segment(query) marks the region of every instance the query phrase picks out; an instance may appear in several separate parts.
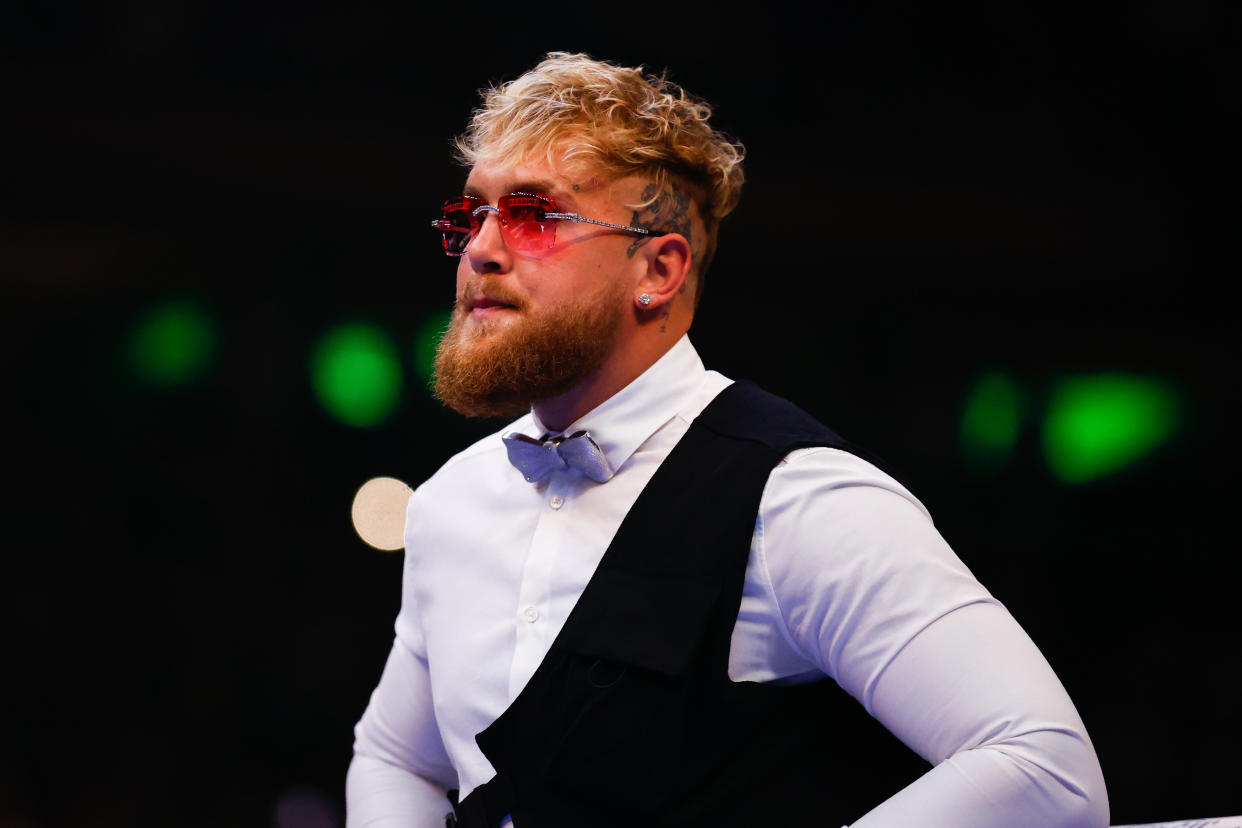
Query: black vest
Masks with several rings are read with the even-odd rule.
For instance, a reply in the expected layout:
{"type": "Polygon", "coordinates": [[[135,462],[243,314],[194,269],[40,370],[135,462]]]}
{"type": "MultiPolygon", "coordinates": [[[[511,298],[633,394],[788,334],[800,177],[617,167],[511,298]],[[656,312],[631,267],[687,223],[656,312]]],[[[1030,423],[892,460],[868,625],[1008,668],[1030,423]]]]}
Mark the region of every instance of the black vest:
{"type": "Polygon", "coordinates": [[[756,515],[770,471],[791,449],[827,445],[858,453],[840,437],[791,404],[748,383],[735,383],[722,392],[697,418],[637,499],[541,665],[507,711],[475,738],[498,774],[456,807],[456,820],[466,828],[493,828],[510,812],[516,828],[596,828],[600,826],[838,826],[853,821],[918,773],[917,760],[830,680],[792,686],[730,681],[727,672],[731,634],[737,618],[756,515]]]}

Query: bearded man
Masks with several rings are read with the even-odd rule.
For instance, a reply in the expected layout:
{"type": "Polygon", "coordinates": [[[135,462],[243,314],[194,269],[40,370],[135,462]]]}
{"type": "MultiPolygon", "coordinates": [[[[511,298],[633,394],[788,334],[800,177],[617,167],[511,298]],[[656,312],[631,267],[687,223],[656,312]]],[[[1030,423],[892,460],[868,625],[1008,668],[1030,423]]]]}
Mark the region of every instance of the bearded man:
{"type": "Polygon", "coordinates": [[[838,436],[783,399],[705,369],[687,336],[722,219],[736,206],[741,186],[742,148],[709,126],[710,108],[667,80],[579,55],[553,53],[525,76],[489,91],[458,146],[469,173],[463,195],[446,201],[434,226],[457,265],[457,304],[436,362],[436,392],[464,416],[518,418],[456,456],[412,494],[407,511],[403,597],[390,658],[360,723],[346,786],[349,826],[468,826],[472,828],[643,825],[841,826],[1105,826],[1109,817],[1102,775],[1084,726],[1057,678],[1023,630],[954,555],[914,496],[838,436]],[[861,806],[852,797],[868,770],[837,724],[860,705],[932,766],[902,789],[861,806]]]}

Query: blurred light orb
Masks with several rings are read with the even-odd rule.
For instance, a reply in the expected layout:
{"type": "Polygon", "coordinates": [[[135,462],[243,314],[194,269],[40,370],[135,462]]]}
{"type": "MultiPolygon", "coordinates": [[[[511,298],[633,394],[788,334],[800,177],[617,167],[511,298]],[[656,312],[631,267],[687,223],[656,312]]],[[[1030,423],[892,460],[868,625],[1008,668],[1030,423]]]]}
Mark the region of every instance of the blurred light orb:
{"type": "Polygon", "coordinates": [[[397,350],[390,337],[376,326],[360,323],[341,324],[327,332],[319,341],[312,352],[310,369],[313,388],[319,402],[330,415],[342,423],[358,428],[377,427],[392,417],[399,402],[403,384],[402,371],[397,350]]]}
{"type": "Polygon", "coordinates": [[[201,307],[190,301],[172,301],[152,309],[139,321],[129,341],[128,356],[131,369],[137,378],[149,384],[166,387],[183,385],[201,376],[209,364],[217,348],[219,336],[215,323],[201,307]]]}
{"type": "Polygon", "coordinates": [[[415,335],[413,359],[415,369],[425,387],[430,387],[434,376],[434,364],[436,351],[440,342],[448,328],[452,315],[451,310],[445,310],[431,315],[424,320],[415,335]]]}
{"type": "Polygon", "coordinates": [[[963,453],[967,462],[979,471],[994,472],[1008,461],[1017,443],[1023,416],[1023,400],[1021,391],[1015,381],[1003,373],[995,372],[982,375],[968,392],[964,403],[961,427],[961,438],[963,453]]]}
{"type": "Polygon", "coordinates": [[[1043,429],[1044,455],[1053,473],[1065,483],[1079,483],[1095,480],[1133,464],[1171,438],[1178,428],[1180,417],[1180,404],[1177,394],[1164,383],[1153,379],[1122,374],[1102,374],[1065,379],[1053,391],[1043,429]]]}
{"type": "Polygon", "coordinates": [[[406,508],[412,489],[402,481],[389,477],[379,477],[369,480],[360,487],[354,498],[351,513],[354,528],[360,538],[370,546],[383,551],[392,551],[404,548],[404,535],[406,508]]]}

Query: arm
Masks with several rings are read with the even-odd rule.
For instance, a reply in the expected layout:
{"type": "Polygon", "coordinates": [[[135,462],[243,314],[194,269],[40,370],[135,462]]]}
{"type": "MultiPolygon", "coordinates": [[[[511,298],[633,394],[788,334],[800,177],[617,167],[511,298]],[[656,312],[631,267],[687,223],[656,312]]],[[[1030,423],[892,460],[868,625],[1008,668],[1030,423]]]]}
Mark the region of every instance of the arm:
{"type": "Polygon", "coordinates": [[[875,684],[871,713],[935,767],[854,824],[855,828],[883,828],[916,824],[930,828],[984,828],[991,826],[1079,827],[1108,825],[1109,813],[1103,776],[1087,733],[1070,699],[1045,659],[1011,615],[997,604],[978,603],[957,609],[926,627],[897,655],[875,684]]]}
{"type": "Polygon", "coordinates": [[[378,685],[363,716],[355,728],[354,756],[346,778],[347,828],[396,828],[442,828],[449,806],[445,789],[455,786],[457,776],[445,752],[434,716],[426,663],[398,638],[395,642],[378,685]]]}
{"type": "MultiPolygon", "coordinates": [[[[443,828],[446,814],[451,808],[445,791],[457,787],[458,775],[446,751],[435,712],[427,651],[415,600],[417,577],[408,552],[403,566],[401,607],[394,625],[396,635],[381,677],[355,730],[354,755],[346,776],[346,828],[443,828]]],[[[417,547],[418,540],[406,532],[406,549],[417,547]]],[[[418,492],[410,498],[407,510],[414,508],[418,492]]],[[[407,515],[407,529],[418,524],[407,515]]]]}
{"type": "Polygon", "coordinates": [[[1008,613],[974,578],[936,531],[925,511],[903,488],[864,462],[834,450],[816,449],[792,454],[771,476],[761,509],[756,545],[770,582],[788,643],[862,703],[870,713],[935,767],[855,823],[855,828],[884,828],[913,825],[929,828],[1107,826],[1108,810],[1102,774],[1086,731],[1062,685],[1029,638],[1008,613]]]}

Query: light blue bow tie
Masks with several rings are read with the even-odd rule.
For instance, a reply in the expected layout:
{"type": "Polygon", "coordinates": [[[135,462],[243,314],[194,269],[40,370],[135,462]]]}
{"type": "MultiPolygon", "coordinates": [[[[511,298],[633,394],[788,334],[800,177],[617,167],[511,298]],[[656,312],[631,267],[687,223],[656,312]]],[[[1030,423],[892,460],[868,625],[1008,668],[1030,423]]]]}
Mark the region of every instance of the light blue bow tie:
{"type": "Polygon", "coordinates": [[[580,431],[571,435],[539,440],[515,431],[502,437],[510,462],[521,472],[527,481],[537,483],[554,471],[570,467],[577,468],[586,477],[600,483],[608,481],[614,473],[603,452],[586,431],[580,431]]]}

